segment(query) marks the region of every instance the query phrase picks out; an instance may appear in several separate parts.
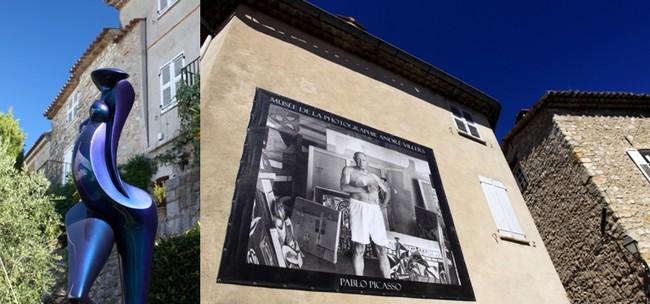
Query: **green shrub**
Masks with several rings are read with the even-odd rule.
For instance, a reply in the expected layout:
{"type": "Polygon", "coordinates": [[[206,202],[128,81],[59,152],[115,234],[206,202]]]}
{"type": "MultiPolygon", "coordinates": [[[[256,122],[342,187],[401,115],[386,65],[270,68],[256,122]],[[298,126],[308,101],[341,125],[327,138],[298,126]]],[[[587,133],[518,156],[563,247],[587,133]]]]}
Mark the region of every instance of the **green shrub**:
{"type": "Polygon", "coordinates": [[[56,247],[61,228],[60,221],[46,192],[49,186],[49,182],[42,173],[35,172],[19,171],[14,168],[15,158],[7,153],[8,145],[5,139],[0,136],[0,303],[40,303],[41,295],[52,287],[55,281],[53,270],[57,269],[55,263],[60,257],[53,253],[56,247]]]}
{"type": "Polygon", "coordinates": [[[156,160],[160,163],[167,164],[179,164],[185,160],[190,167],[195,167],[199,165],[200,161],[200,80],[198,75],[193,85],[188,85],[182,81],[176,95],[178,114],[180,120],[179,135],[173,139],[173,143],[171,148],[165,152],[156,156],[156,160]]]}
{"type": "Polygon", "coordinates": [[[61,219],[64,219],[67,213],[76,203],[80,201],[80,198],[71,176],[70,174],[66,179],[66,183],[63,185],[54,187],[52,191],[53,197],[52,201],[54,205],[56,212],[61,215],[61,219]]]}
{"type": "Polygon", "coordinates": [[[165,303],[194,304],[199,302],[200,290],[199,286],[200,284],[199,274],[200,266],[200,236],[199,225],[180,235],[158,242],[154,248],[154,253],[151,282],[149,294],[148,303],[165,303]]]}
{"type": "Polygon", "coordinates": [[[165,206],[166,200],[166,183],[167,182],[164,181],[160,182],[156,182],[154,183],[153,194],[153,198],[155,205],[161,207],[165,206]]]}
{"type": "Polygon", "coordinates": [[[127,183],[143,190],[148,191],[148,188],[151,183],[151,179],[158,169],[155,161],[143,154],[137,154],[129,159],[126,164],[119,165],[120,176],[122,180],[127,183]]]}

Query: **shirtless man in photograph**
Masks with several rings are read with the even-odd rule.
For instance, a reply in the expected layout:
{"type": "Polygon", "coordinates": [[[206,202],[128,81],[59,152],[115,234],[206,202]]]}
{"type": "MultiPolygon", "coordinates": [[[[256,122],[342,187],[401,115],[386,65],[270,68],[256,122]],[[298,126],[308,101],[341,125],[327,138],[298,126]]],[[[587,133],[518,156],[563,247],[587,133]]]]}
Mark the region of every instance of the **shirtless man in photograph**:
{"type": "Polygon", "coordinates": [[[379,267],[384,278],[389,278],[390,274],[390,266],[388,261],[386,245],[388,245],[387,235],[381,208],[390,201],[390,192],[388,186],[376,175],[367,170],[368,163],[367,156],[361,152],[356,152],[354,155],[355,166],[345,166],[342,171],[340,185],[342,190],[350,193],[350,220],[351,236],[353,243],[353,262],[354,270],[356,275],[362,276],[364,271],[364,252],[367,244],[372,240],[379,259],[379,267]],[[379,195],[380,190],[386,193],[386,197],[383,202],[380,202],[379,195]]]}

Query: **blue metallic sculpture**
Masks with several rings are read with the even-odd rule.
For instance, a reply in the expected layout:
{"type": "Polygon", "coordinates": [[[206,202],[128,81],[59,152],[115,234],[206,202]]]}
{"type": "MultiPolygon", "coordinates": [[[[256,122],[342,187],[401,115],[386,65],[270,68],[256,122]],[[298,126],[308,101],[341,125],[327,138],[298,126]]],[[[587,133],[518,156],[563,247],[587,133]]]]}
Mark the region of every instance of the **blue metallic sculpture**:
{"type": "Polygon", "coordinates": [[[120,257],[122,281],[123,301],[127,304],[146,303],[151,269],[153,248],[158,219],[156,207],[148,193],[122,181],[117,168],[116,159],[118,140],[127,117],[133,105],[135,93],[132,86],[126,79],[130,75],[118,69],[105,68],[92,71],[91,77],[94,84],[101,92],[100,100],[93,102],[89,112],[89,117],[80,127],[80,133],[73,150],[72,169],[73,179],[81,200],[67,213],[65,221],[68,237],[69,263],[67,295],[72,303],[94,303],[89,297],[90,288],[104,265],[115,242],[120,257]]]}

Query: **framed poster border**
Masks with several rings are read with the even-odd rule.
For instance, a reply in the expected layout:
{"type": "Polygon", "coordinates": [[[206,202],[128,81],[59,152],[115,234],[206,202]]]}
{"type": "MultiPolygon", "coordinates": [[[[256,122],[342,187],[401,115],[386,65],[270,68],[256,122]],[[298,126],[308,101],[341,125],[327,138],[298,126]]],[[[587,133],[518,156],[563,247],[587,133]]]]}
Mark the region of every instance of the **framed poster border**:
{"type": "Polygon", "coordinates": [[[446,198],[432,149],[423,146],[302,103],[283,97],[257,87],[251,113],[235,187],[224,243],[217,282],[244,285],[263,286],[325,292],[339,292],[386,296],[474,301],[475,297],[446,198]],[[357,131],[361,130],[362,135],[384,139],[388,147],[399,148],[401,153],[425,159],[429,164],[431,183],[437,193],[441,214],[444,219],[450,254],[454,262],[460,285],[430,283],[350,275],[338,273],[249,264],[247,258],[249,232],[260,162],[267,130],[266,121],[270,105],[284,102],[285,108],[295,111],[298,106],[302,115],[310,112],[312,116],[327,115],[330,120],[357,131]]]}

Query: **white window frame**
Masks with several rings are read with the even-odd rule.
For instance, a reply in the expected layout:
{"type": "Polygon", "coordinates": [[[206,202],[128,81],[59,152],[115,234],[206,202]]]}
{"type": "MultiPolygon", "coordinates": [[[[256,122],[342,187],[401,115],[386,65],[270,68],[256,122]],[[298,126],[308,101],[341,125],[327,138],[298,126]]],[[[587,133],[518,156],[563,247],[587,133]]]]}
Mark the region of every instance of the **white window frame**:
{"type": "Polygon", "coordinates": [[[181,0],[157,0],[158,4],[158,12],[157,10],[158,16],[164,15],[163,14],[167,11],[175,4],[181,0]]]}
{"type": "Polygon", "coordinates": [[[181,71],[185,64],[185,54],[182,52],[175,56],[161,67],[159,71],[160,85],[160,106],[162,113],[176,105],[176,92],[182,80],[182,75],[181,71]],[[169,89],[169,96],[167,100],[165,91],[169,89]]]}
{"type": "Polygon", "coordinates": [[[66,119],[66,123],[71,123],[74,119],[76,116],[76,110],[78,107],[79,98],[79,94],[78,92],[74,92],[71,97],[67,104],[66,119]]]}
{"type": "Polygon", "coordinates": [[[483,141],[483,140],[478,129],[478,126],[475,122],[471,113],[463,108],[456,105],[450,103],[449,107],[452,117],[455,126],[458,132],[464,135],[483,141]]]}
{"type": "Polygon", "coordinates": [[[67,175],[71,174],[72,172],[72,163],[73,147],[75,146],[70,146],[65,150],[62,163],[62,183],[64,186],[67,180],[67,175]]]}
{"type": "Polygon", "coordinates": [[[650,182],[650,153],[644,151],[643,155],[641,151],[646,149],[638,150],[633,148],[629,148],[625,150],[629,156],[637,166],[641,172],[645,177],[650,182]]]}
{"type": "Polygon", "coordinates": [[[511,203],[508,194],[508,192],[503,183],[488,177],[482,176],[478,176],[497,228],[498,233],[501,238],[510,239],[523,242],[527,242],[525,233],[522,230],[511,203]]]}

